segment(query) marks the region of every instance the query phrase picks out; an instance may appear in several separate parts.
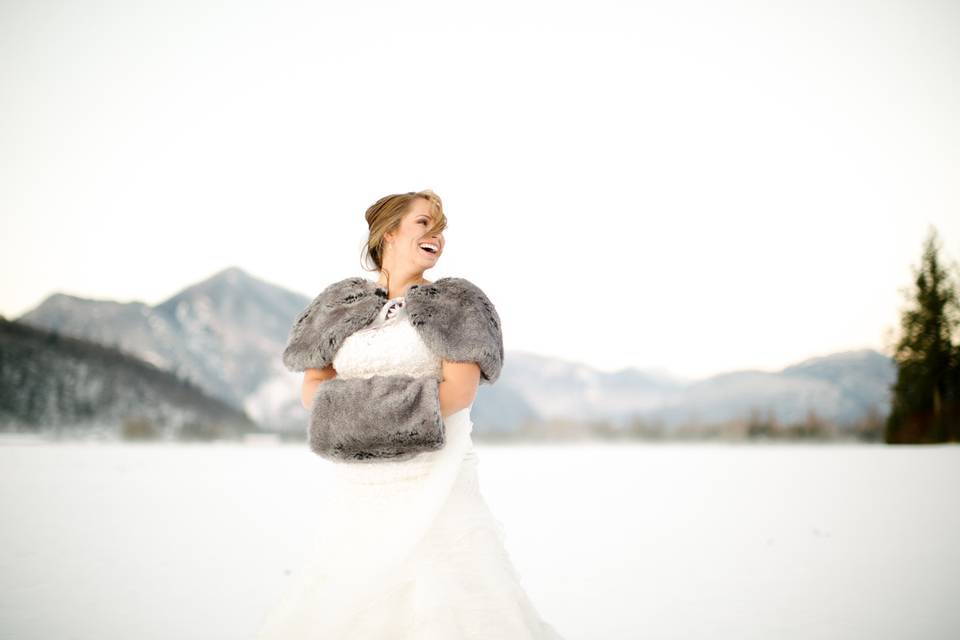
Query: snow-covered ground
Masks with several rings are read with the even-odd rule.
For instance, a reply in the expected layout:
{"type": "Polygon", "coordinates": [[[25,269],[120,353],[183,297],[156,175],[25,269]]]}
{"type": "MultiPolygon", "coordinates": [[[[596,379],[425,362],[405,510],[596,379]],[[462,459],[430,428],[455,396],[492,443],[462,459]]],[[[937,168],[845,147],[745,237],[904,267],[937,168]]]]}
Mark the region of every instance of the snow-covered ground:
{"type": "MultiPolygon", "coordinates": [[[[960,637],[960,501],[960,447],[954,446],[599,444],[538,446],[476,445],[482,490],[506,532],[508,549],[538,610],[569,640],[666,639],[943,639],[960,637]]],[[[36,444],[14,442],[0,445],[0,635],[3,639],[180,640],[240,640],[251,637],[259,618],[298,568],[296,561],[323,522],[310,505],[327,478],[323,461],[298,445],[172,444],[36,444]]]]}

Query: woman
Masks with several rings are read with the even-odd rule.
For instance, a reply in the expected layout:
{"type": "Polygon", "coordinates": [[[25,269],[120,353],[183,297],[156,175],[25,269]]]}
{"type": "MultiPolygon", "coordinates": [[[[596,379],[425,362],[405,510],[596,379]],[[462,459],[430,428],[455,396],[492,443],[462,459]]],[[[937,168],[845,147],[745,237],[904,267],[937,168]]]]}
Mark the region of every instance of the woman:
{"type": "MultiPolygon", "coordinates": [[[[320,386],[334,379],[372,380],[374,375],[435,375],[439,381],[439,405],[444,431],[442,447],[402,458],[359,461],[341,460],[331,464],[333,484],[322,505],[326,517],[310,563],[265,618],[257,637],[261,640],[327,639],[349,640],[454,639],[477,638],[504,640],[536,639],[561,640],[559,634],[538,616],[506,552],[502,527],[490,511],[480,491],[477,476],[478,458],[472,447],[470,412],[480,381],[493,382],[498,374],[485,357],[476,362],[440,358],[432,343],[429,349],[406,312],[415,305],[411,288],[432,286],[422,275],[443,255],[446,220],[440,198],[430,190],[383,197],[365,212],[370,234],[365,248],[380,274],[376,281],[358,281],[364,290],[378,289],[383,303],[373,321],[348,336],[337,348],[329,367],[304,369],[302,404],[316,413],[320,386]]],[[[313,308],[330,306],[320,295],[295,323],[290,342],[313,308]]],[[[447,278],[437,282],[456,281],[473,289],[473,285],[461,279],[447,278]]],[[[486,297],[480,294],[487,310],[497,317],[486,297]]],[[[320,447],[311,432],[311,447],[320,447]]]]}

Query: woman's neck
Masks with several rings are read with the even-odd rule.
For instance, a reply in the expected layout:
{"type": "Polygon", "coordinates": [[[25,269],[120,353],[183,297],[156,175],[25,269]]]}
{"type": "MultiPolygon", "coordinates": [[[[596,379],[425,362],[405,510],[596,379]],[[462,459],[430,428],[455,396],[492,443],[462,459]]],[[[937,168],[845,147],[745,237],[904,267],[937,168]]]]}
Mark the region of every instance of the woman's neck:
{"type": "Polygon", "coordinates": [[[388,290],[388,298],[393,299],[404,296],[411,285],[418,284],[430,284],[431,282],[423,278],[422,275],[411,276],[407,278],[395,277],[391,278],[390,288],[388,289],[385,275],[381,274],[377,282],[377,286],[388,290]]]}

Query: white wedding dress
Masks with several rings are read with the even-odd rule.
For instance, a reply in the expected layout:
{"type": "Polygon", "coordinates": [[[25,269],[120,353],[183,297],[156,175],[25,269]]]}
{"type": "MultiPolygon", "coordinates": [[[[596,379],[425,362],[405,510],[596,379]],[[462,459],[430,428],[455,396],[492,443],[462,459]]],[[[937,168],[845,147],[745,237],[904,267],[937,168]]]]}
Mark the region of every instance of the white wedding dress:
{"type": "MultiPolygon", "coordinates": [[[[504,545],[504,530],[491,512],[479,488],[469,407],[445,418],[446,441],[442,449],[421,454],[408,461],[380,462],[333,462],[317,456],[317,463],[331,465],[331,490],[316,508],[324,508],[325,518],[307,565],[262,620],[256,640],[563,640],[553,627],[541,619],[524,589],[504,545]]],[[[441,376],[441,360],[430,352],[407,319],[403,296],[386,301],[374,323],[346,338],[332,364],[341,378],[402,374],[441,376]]]]}

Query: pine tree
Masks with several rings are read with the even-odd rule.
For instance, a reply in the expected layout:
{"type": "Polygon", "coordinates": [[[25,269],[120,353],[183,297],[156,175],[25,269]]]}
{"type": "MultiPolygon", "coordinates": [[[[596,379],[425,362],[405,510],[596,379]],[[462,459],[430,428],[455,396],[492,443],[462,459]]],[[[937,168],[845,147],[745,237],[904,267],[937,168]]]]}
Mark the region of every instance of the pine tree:
{"type": "Polygon", "coordinates": [[[885,442],[890,443],[924,443],[960,441],[960,344],[954,345],[954,335],[960,322],[960,295],[949,273],[940,263],[936,231],[932,228],[925,243],[920,269],[914,269],[914,288],[908,292],[909,305],[901,316],[901,333],[893,355],[898,369],[897,380],[893,386],[892,408],[886,424],[885,442]]]}

